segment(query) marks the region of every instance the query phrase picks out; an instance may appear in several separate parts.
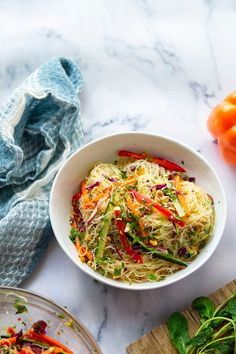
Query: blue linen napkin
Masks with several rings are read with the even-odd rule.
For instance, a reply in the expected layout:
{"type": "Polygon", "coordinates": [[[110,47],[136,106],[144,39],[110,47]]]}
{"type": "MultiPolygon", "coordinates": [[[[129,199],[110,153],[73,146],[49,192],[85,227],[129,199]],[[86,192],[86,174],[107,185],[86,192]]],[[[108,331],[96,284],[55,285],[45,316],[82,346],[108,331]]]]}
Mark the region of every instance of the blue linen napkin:
{"type": "Polygon", "coordinates": [[[41,66],[27,78],[0,109],[0,285],[16,286],[32,272],[46,247],[49,237],[52,233],[50,225],[48,208],[50,188],[54,177],[59,167],[65,160],[83,141],[83,135],[80,118],[80,106],[78,98],[78,93],[83,85],[82,75],[75,63],[65,58],[53,58],[41,66]]]}

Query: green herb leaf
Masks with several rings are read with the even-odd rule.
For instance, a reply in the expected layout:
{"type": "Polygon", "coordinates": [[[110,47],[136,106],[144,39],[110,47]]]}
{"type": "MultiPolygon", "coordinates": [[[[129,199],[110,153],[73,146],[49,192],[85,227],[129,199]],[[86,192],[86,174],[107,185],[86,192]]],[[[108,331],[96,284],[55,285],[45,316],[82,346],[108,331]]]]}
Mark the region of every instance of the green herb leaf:
{"type": "Polygon", "coordinates": [[[121,268],[115,268],[113,274],[115,276],[120,276],[121,274],[121,268]]]}
{"type": "Polygon", "coordinates": [[[216,341],[209,345],[207,348],[204,352],[204,354],[206,353],[209,354],[232,354],[233,352],[233,346],[234,340],[232,339],[225,339],[227,340],[217,341],[216,341]]]}
{"type": "Polygon", "coordinates": [[[157,281],[157,278],[155,274],[151,273],[152,274],[148,274],[147,277],[150,281],[157,281]]]}
{"type": "Polygon", "coordinates": [[[227,317],[231,317],[236,324],[236,299],[234,298],[228,302],[224,308],[220,311],[218,315],[221,316],[227,317]]]}
{"type": "Polygon", "coordinates": [[[121,213],[123,219],[125,220],[127,217],[126,211],[124,206],[122,205],[120,205],[121,213]]]}
{"type": "Polygon", "coordinates": [[[16,310],[16,314],[27,313],[28,311],[27,307],[25,306],[23,301],[19,299],[15,300],[15,305],[14,305],[16,310]]]}
{"type": "Polygon", "coordinates": [[[203,329],[202,329],[200,333],[192,338],[191,339],[188,343],[188,345],[192,345],[198,347],[199,347],[203,345],[213,338],[212,337],[214,331],[211,327],[207,327],[203,329]]]}
{"type": "Polygon", "coordinates": [[[76,240],[76,238],[77,236],[80,240],[81,242],[83,239],[85,234],[83,233],[81,233],[77,230],[73,228],[72,228],[70,232],[70,236],[69,234],[70,239],[74,244],[76,240]]]}
{"type": "Polygon", "coordinates": [[[206,320],[211,318],[213,315],[215,310],[215,306],[213,302],[207,297],[199,297],[195,299],[192,304],[193,309],[197,311],[200,317],[201,323],[205,322],[206,320]]]}
{"type": "Polygon", "coordinates": [[[187,344],[189,341],[189,334],[187,321],[183,315],[177,312],[171,315],[167,323],[170,337],[173,344],[178,351],[179,354],[186,354],[186,348],[187,344]]]}

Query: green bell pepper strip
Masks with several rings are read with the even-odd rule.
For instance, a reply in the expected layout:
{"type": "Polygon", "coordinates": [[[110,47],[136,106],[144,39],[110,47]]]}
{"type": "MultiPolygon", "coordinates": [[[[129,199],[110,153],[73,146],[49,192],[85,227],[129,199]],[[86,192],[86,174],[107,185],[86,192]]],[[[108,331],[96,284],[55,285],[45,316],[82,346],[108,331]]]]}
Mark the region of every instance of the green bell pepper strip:
{"type": "Polygon", "coordinates": [[[187,263],[180,260],[176,258],[169,254],[165,254],[157,250],[146,245],[142,240],[137,237],[132,232],[128,231],[128,235],[144,248],[146,250],[155,254],[160,258],[166,261],[177,264],[182,266],[187,267],[188,264],[187,263]]]}

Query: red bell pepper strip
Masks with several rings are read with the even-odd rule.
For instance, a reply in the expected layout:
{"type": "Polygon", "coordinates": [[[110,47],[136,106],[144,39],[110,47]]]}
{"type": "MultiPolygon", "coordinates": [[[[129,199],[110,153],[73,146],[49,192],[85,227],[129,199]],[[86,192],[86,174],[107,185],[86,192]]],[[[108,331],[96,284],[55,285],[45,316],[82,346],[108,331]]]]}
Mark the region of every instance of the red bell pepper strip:
{"type": "Polygon", "coordinates": [[[120,157],[127,157],[139,160],[140,159],[147,159],[151,162],[158,164],[163,167],[169,170],[174,171],[182,172],[186,172],[186,170],[182,167],[170,161],[159,157],[149,156],[149,155],[144,153],[140,154],[124,150],[121,150],[117,152],[120,157]]]}
{"type": "Polygon", "coordinates": [[[82,193],[81,191],[79,192],[74,195],[73,195],[72,199],[72,203],[79,201],[81,197],[82,193]]]}
{"type": "Polygon", "coordinates": [[[161,212],[164,215],[170,220],[175,223],[183,227],[185,224],[183,221],[176,218],[175,217],[169,210],[163,207],[159,204],[158,203],[154,203],[151,199],[145,196],[134,190],[131,191],[131,192],[138,201],[144,203],[142,202],[149,204],[154,208],[161,212]]]}
{"type": "Polygon", "coordinates": [[[120,238],[123,246],[126,252],[135,262],[139,263],[143,263],[143,257],[136,253],[131,246],[128,241],[125,232],[125,226],[123,222],[122,217],[121,210],[119,206],[114,207],[114,211],[116,219],[116,223],[120,234],[120,238]]]}

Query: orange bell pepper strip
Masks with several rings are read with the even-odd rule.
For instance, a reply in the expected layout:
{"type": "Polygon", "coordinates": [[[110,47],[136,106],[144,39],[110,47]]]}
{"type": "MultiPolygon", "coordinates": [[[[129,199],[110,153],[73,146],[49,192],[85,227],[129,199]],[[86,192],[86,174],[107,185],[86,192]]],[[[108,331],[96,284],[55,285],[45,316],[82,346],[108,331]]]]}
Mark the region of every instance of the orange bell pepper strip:
{"type": "Polygon", "coordinates": [[[219,104],[213,109],[208,119],[208,128],[212,135],[217,139],[219,144],[219,148],[221,155],[228,164],[236,165],[236,91],[235,91],[229,95],[219,104]]]}
{"type": "Polygon", "coordinates": [[[180,176],[176,175],[174,178],[174,186],[176,190],[178,199],[180,203],[186,214],[187,215],[189,215],[189,211],[188,204],[187,206],[186,200],[183,194],[181,194],[181,188],[180,184],[182,180],[181,180],[180,176]]]}

